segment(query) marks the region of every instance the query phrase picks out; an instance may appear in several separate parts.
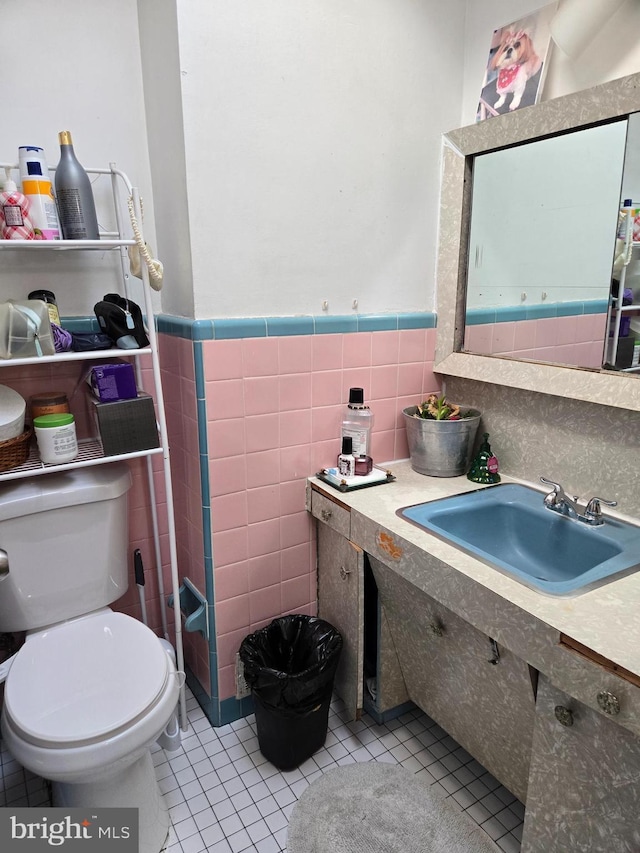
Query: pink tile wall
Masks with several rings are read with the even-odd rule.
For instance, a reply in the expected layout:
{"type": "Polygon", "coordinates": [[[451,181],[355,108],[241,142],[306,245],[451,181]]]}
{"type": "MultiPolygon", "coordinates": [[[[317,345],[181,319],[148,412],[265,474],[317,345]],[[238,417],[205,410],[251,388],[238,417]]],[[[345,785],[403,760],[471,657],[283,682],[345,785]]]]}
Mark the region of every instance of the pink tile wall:
{"type": "MultiPolygon", "coordinates": [[[[433,371],[435,329],[203,342],[214,573],[218,694],[220,700],[235,695],[234,658],[243,636],[288,612],[316,613],[316,587],[313,528],[305,508],[305,478],[321,468],[333,464],[339,448],[340,421],[350,386],[362,386],[375,416],[372,444],[373,457],[379,464],[409,456],[401,410],[440,388],[433,371]]],[[[159,336],[166,418],[170,440],[173,493],[180,578],[187,576],[204,593],[206,588],[203,530],[203,508],[193,342],[164,334],[159,336]]],[[[145,568],[144,594],[149,626],[161,636],[161,596],[157,575],[146,461],[130,461],[134,484],[129,495],[129,531],[130,587],[113,608],[141,619],[139,592],[133,576],[133,551],[140,548],[145,568]]],[[[82,380],[89,365],[77,362],[66,365],[4,368],[3,382],[27,397],[38,391],[60,389],[69,395],[80,437],[94,434],[82,380]]],[[[166,493],[162,473],[162,457],[152,457],[160,528],[160,556],[165,598],[171,591],[166,493]]],[[[186,662],[211,696],[210,648],[199,633],[183,632],[186,662]]],[[[142,362],[143,389],[152,392],[150,359],[142,362]]],[[[169,630],[173,620],[168,610],[169,630]]]]}
{"type": "Polygon", "coordinates": [[[606,314],[585,315],[476,325],[466,327],[464,349],[473,353],[504,355],[512,357],[567,364],[599,369],[602,365],[606,322],[606,314]]]}
{"type": "Polygon", "coordinates": [[[219,699],[234,696],[234,656],[245,635],[290,612],[312,614],[316,612],[316,586],[313,525],[305,509],[305,479],[321,468],[334,464],[339,448],[340,423],[350,386],[362,386],[375,417],[371,453],[379,464],[409,456],[401,410],[441,387],[433,372],[435,330],[413,330],[203,342],[209,470],[212,516],[219,699]]]}

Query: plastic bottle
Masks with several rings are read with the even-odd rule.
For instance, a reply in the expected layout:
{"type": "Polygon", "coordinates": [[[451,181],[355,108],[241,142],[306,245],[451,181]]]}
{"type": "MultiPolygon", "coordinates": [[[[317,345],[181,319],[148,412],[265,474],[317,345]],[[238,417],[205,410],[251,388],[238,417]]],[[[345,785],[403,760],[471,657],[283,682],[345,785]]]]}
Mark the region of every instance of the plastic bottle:
{"type": "Polygon", "coordinates": [[[55,184],[61,228],[64,239],[81,239],[100,240],[94,199],[90,179],[75,155],[70,131],[63,131],[59,134],[60,150],[60,159],[55,172],[55,184]]]}
{"type": "Polygon", "coordinates": [[[68,462],[76,458],[78,454],[78,445],[76,435],[75,420],[73,415],[69,413],[59,413],[57,414],[47,414],[34,418],[33,422],[40,458],[46,464],[58,464],[68,462]]]}
{"type": "Polygon", "coordinates": [[[22,192],[18,191],[17,187],[10,175],[10,168],[5,168],[6,176],[3,190],[0,194],[0,231],[2,239],[13,240],[33,240],[35,235],[30,216],[31,205],[29,200],[22,192]]]}
{"type": "Polygon", "coordinates": [[[337,459],[337,464],[339,475],[350,477],[355,475],[355,458],[352,451],[352,439],[348,436],[343,436],[342,441],[342,450],[337,459]]]}
{"type": "Polygon", "coordinates": [[[19,168],[23,194],[29,199],[31,205],[30,216],[35,234],[35,239],[54,240],[60,239],[60,228],[54,194],[43,149],[35,146],[20,146],[19,151],[19,168]]]}
{"type": "Polygon", "coordinates": [[[364,405],[364,392],[362,388],[351,388],[349,394],[349,402],[342,421],[341,436],[352,438],[353,452],[354,457],[370,456],[371,440],[371,432],[373,424],[373,414],[368,406],[364,405]]]}

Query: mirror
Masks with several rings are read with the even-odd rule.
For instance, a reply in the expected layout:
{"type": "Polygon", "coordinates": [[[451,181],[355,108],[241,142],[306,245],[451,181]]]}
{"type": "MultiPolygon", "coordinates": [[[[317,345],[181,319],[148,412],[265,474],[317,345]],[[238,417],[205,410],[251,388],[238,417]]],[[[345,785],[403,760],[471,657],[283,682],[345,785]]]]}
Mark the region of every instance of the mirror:
{"type": "MultiPolygon", "coordinates": [[[[557,363],[546,363],[537,356],[507,357],[506,353],[474,354],[464,351],[469,259],[473,167],[483,154],[511,150],[515,156],[532,141],[555,141],[580,129],[600,129],[610,125],[623,129],[627,116],[640,110],[640,74],[634,74],[584,91],[552,100],[449,133],[444,137],[439,246],[437,274],[438,309],[438,332],[435,370],[444,374],[453,375],[640,411],[640,383],[633,374],[557,363]]],[[[608,265],[610,279],[615,245],[616,212],[609,234],[608,265]]],[[[620,177],[615,192],[615,212],[620,200],[620,177]]],[[[626,185],[626,173],[621,187],[624,193],[626,185]]],[[[619,139],[614,141],[614,148],[619,145],[619,139]]],[[[475,264],[475,253],[470,261],[475,264]]]]}
{"type": "Polygon", "coordinates": [[[479,155],[474,159],[465,324],[464,351],[482,354],[492,354],[599,369],[603,364],[603,351],[612,276],[628,121],[622,120],[479,155]]]}

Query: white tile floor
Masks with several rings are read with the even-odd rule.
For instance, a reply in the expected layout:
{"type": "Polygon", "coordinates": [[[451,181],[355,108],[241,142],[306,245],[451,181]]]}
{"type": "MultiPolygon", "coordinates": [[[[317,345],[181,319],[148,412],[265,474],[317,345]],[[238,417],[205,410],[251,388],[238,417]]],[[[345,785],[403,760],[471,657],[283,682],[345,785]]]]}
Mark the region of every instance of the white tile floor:
{"type": "MultiPolygon", "coordinates": [[[[172,824],[166,853],[240,853],[246,851],[273,853],[286,850],[286,833],[290,814],[300,793],[323,771],[342,764],[375,760],[400,764],[443,789],[452,804],[464,811],[507,853],[519,853],[525,807],[429,717],[417,710],[379,726],[366,713],[359,722],[345,722],[344,704],[337,698],[332,701],[326,745],[297,769],[286,772],[279,771],[260,754],[253,716],[213,729],[195,699],[188,693],[189,730],[183,737],[181,750],[170,754],[157,747],[153,754],[159,784],[169,806],[172,824]]],[[[47,784],[16,763],[0,742],[0,805],[40,806],[49,802],[47,784]]]]}

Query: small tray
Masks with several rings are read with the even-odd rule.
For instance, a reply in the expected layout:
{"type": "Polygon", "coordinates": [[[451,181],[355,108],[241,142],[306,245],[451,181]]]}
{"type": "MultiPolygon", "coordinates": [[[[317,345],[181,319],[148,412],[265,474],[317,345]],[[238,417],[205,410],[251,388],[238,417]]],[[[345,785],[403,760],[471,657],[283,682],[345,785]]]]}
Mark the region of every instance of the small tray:
{"type": "Polygon", "coordinates": [[[321,469],[316,475],[317,478],[343,493],[379,485],[392,482],[396,479],[391,471],[374,466],[370,474],[350,477],[345,477],[338,474],[336,468],[329,468],[321,469]]]}

